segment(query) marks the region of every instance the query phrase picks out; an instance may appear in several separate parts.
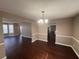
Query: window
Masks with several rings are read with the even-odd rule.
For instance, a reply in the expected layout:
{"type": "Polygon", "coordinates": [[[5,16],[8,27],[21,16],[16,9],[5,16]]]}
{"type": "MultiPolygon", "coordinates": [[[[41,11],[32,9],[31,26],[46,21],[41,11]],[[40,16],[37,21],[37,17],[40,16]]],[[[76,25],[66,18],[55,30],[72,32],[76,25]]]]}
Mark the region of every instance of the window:
{"type": "Polygon", "coordinates": [[[7,24],[3,24],[3,33],[6,34],[8,33],[8,25],[7,24]]]}
{"type": "Polygon", "coordinates": [[[6,34],[14,33],[14,25],[12,24],[3,24],[3,33],[6,34]]]}
{"type": "Polygon", "coordinates": [[[9,33],[14,33],[14,28],[13,24],[10,24],[9,27],[9,33]]]}

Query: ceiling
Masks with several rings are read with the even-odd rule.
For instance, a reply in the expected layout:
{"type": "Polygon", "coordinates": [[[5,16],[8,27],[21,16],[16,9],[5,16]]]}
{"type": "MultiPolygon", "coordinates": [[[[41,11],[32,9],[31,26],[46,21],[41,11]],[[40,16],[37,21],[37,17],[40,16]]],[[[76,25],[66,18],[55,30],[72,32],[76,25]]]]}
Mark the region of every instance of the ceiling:
{"type": "Polygon", "coordinates": [[[49,19],[63,18],[68,17],[74,16],[75,14],[79,13],[79,0],[0,0],[0,10],[15,14],[26,18],[28,19],[37,20],[41,18],[41,11],[45,11],[45,17],[49,19]]]}

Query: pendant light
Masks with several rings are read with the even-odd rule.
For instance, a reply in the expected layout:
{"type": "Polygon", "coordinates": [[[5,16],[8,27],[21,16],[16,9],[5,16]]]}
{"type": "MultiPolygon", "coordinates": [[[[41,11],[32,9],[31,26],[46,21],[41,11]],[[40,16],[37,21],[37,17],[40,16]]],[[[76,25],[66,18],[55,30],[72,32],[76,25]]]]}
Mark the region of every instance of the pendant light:
{"type": "Polygon", "coordinates": [[[47,24],[48,23],[48,19],[45,18],[45,11],[41,11],[42,15],[42,18],[38,20],[38,23],[45,24],[43,23],[47,24]]]}

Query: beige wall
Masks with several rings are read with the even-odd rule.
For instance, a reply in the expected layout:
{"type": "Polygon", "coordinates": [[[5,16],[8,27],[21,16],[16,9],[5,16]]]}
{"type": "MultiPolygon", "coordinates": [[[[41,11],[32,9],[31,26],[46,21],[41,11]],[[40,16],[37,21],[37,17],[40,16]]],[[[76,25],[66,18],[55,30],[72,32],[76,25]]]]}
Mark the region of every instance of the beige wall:
{"type": "Polygon", "coordinates": [[[35,42],[33,41],[38,40],[38,24],[34,22],[33,24],[32,22],[32,31],[31,29],[32,33],[32,42],[35,42]]]}
{"type": "MultiPolygon", "coordinates": [[[[47,41],[47,30],[48,26],[52,25],[56,25],[56,42],[59,43],[67,44],[71,45],[72,44],[71,40],[73,40],[69,37],[72,36],[72,19],[58,19],[60,20],[55,20],[49,21],[49,24],[37,24],[39,23],[33,24],[33,30],[34,28],[33,33],[34,34],[38,36],[38,37],[37,41],[39,39],[40,40],[47,41]],[[35,30],[35,31],[34,32],[34,30],[35,30]]],[[[33,36],[34,38],[34,35],[33,36]]],[[[34,40],[34,39],[33,38],[33,40],[34,40]]]]}
{"type": "Polygon", "coordinates": [[[55,31],[56,35],[56,43],[60,43],[65,44],[72,45],[71,39],[72,40],[71,38],[72,34],[72,19],[68,18],[66,19],[61,19],[53,20],[49,21],[49,26],[52,25],[56,25],[56,33],[55,31]]]}
{"type": "Polygon", "coordinates": [[[73,42],[73,46],[76,51],[77,51],[77,52],[79,56],[79,16],[78,16],[74,19],[73,20],[73,37],[75,38],[73,42]]]}
{"type": "Polygon", "coordinates": [[[57,19],[59,20],[54,20],[50,21],[49,25],[51,25],[55,24],[56,26],[56,35],[60,35],[71,36],[72,34],[72,19],[57,19]]]}
{"type": "Polygon", "coordinates": [[[36,23],[32,23],[32,35],[34,35],[38,33],[38,24],[36,23]]]}
{"type": "Polygon", "coordinates": [[[47,41],[47,32],[48,24],[38,24],[38,32],[39,40],[47,41]]]}
{"type": "Polygon", "coordinates": [[[44,24],[32,23],[32,41],[35,42],[33,41],[38,40],[47,41],[47,29],[48,25],[46,24],[44,24]]]}
{"type": "Polygon", "coordinates": [[[60,19],[62,20],[58,19],[60,20],[55,20],[51,21],[49,25],[56,24],[56,43],[64,44],[67,45],[72,46],[77,55],[79,56],[79,17],[76,17],[74,20],[70,19],[60,19]]]}
{"type": "Polygon", "coordinates": [[[22,29],[21,35],[25,37],[31,38],[32,37],[31,30],[31,23],[28,23],[24,22],[26,23],[22,23],[19,25],[23,28],[22,29]]]}
{"type": "MultiPolygon", "coordinates": [[[[60,43],[67,44],[71,45],[72,44],[71,40],[73,40],[69,37],[72,36],[72,19],[58,19],[60,20],[55,20],[49,21],[49,24],[41,24],[35,23],[37,24],[33,25],[33,29],[37,32],[33,32],[36,33],[36,34],[38,37],[37,41],[38,40],[48,41],[47,40],[47,32],[48,28],[47,30],[48,26],[52,25],[56,25],[56,43],[60,43]],[[38,33],[37,31],[38,29],[38,33]],[[35,27],[35,25],[36,25],[36,26],[35,27]]],[[[33,35],[33,37],[34,37],[34,36],[33,35]]],[[[34,39],[33,38],[33,40],[34,40],[34,39]]]]}
{"type": "Polygon", "coordinates": [[[0,16],[0,43],[3,42],[3,34],[2,23],[2,18],[0,16]]]}
{"type": "Polygon", "coordinates": [[[73,20],[73,36],[77,39],[79,40],[79,16],[77,17],[73,20]]]}
{"type": "Polygon", "coordinates": [[[4,43],[2,30],[2,18],[0,16],[0,59],[4,57],[5,57],[5,52],[4,43]]]}
{"type": "Polygon", "coordinates": [[[78,56],[79,55],[79,41],[78,41],[79,40],[79,17],[75,18],[73,22],[72,18],[67,18],[67,19],[57,19],[57,20],[51,20],[48,25],[44,25],[44,24],[38,24],[37,22],[36,24],[32,24],[33,28],[32,30],[33,31],[32,34],[35,34],[35,35],[32,35],[32,37],[34,37],[33,40],[35,41],[35,40],[42,40],[42,41],[47,41],[47,27],[51,25],[56,25],[56,44],[64,44],[64,45],[72,46],[74,48],[74,50],[78,56]],[[36,39],[35,39],[36,38],[36,39]]]}
{"type": "Polygon", "coordinates": [[[19,35],[20,33],[20,27],[19,23],[14,23],[14,35],[19,35]]]}

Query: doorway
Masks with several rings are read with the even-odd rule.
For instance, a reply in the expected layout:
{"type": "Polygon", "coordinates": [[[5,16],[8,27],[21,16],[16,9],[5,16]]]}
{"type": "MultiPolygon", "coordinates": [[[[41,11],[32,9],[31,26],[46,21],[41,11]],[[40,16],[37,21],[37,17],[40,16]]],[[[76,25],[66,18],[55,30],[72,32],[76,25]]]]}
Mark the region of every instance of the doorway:
{"type": "Polygon", "coordinates": [[[54,46],[55,45],[56,37],[55,30],[56,32],[56,25],[52,25],[48,27],[48,40],[47,38],[48,42],[49,47],[50,46],[54,46]]]}

